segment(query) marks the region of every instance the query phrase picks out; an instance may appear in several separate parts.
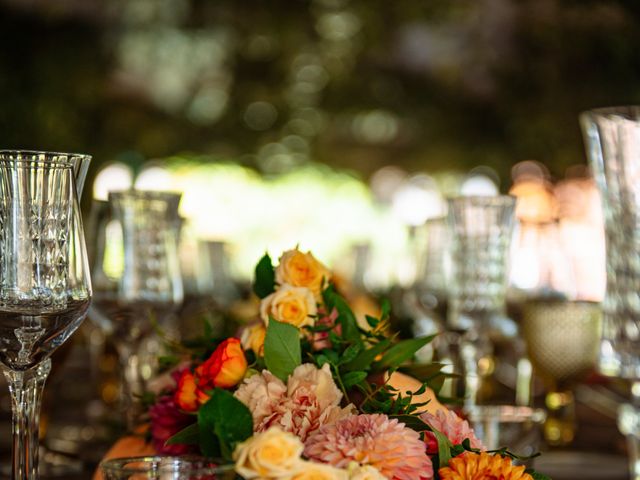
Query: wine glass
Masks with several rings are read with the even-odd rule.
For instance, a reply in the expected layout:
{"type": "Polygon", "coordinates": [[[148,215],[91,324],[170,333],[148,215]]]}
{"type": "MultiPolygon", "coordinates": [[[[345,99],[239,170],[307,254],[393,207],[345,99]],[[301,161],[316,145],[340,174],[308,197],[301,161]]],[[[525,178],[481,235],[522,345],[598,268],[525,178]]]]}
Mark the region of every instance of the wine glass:
{"type": "Polygon", "coordinates": [[[173,314],[183,300],[182,282],[178,262],[177,240],[179,227],[178,207],[181,195],[174,193],[129,190],[109,193],[108,211],[102,215],[102,221],[96,232],[99,236],[96,244],[95,257],[92,264],[95,292],[91,315],[111,336],[118,352],[123,376],[121,401],[128,429],[134,428],[139,412],[133,398],[144,391],[145,378],[149,378],[153,373],[152,356],[148,347],[154,344],[154,323],[175,334],[176,326],[172,324],[173,314]]]}
{"type": "Polygon", "coordinates": [[[607,288],[603,308],[604,315],[598,362],[599,370],[606,375],[625,378],[631,382],[631,403],[620,410],[618,421],[619,428],[628,438],[631,474],[633,479],[640,479],[640,149],[640,106],[624,106],[592,110],[582,113],[580,117],[588,158],[601,195],[605,224],[607,275],[607,288]]]}
{"type": "Polygon", "coordinates": [[[86,316],[91,297],[91,291],[75,174],[85,175],[90,157],[81,155],[26,151],[1,151],[0,156],[0,360],[12,398],[13,422],[12,475],[13,479],[36,479],[38,474],[37,458],[39,412],[43,386],[51,366],[49,358],[53,351],[67,340],[86,316]]]}
{"type": "Polygon", "coordinates": [[[515,198],[507,195],[499,196],[469,196],[450,199],[448,203],[448,214],[449,236],[451,240],[451,280],[448,305],[448,327],[461,334],[460,352],[465,384],[465,409],[476,405],[484,366],[492,362],[493,348],[490,336],[492,331],[498,329],[506,320],[507,256],[511,239],[514,221],[515,198]]]}

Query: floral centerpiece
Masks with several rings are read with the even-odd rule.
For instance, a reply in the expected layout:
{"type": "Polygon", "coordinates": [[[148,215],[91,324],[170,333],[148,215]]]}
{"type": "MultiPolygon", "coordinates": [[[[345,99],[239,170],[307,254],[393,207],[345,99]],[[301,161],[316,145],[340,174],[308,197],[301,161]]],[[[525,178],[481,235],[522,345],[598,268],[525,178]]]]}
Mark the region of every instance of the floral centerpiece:
{"type": "Polygon", "coordinates": [[[234,462],[237,473],[246,479],[318,479],[469,480],[473,479],[528,480],[548,478],[511,461],[516,457],[505,450],[487,452],[466,421],[440,404],[431,391],[439,389],[445,376],[436,365],[427,369],[426,382],[410,381],[411,389],[399,387],[394,373],[413,359],[415,352],[431,341],[432,337],[399,340],[389,332],[389,306],[383,303],[380,314],[359,319],[333,284],[331,272],[310,254],[295,249],[283,253],[276,268],[267,254],[259,261],[255,272],[254,293],[261,299],[259,319],[241,329],[237,337],[215,338],[209,333],[189,346],[187,360],[174,361],[171,386],[158,393],[149,410],[150,434],[157,451],[170,454],[197,453],[234,462]]]}

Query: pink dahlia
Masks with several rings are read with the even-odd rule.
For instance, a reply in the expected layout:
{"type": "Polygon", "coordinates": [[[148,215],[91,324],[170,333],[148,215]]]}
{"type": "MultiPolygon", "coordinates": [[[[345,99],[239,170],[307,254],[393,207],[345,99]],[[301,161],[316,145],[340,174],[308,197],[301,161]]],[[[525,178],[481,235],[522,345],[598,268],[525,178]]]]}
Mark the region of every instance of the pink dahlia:
{"type": "Polygon", "coordinates": [[[387,478],[395,480],[431,480],[433,476],[433,468],[430,458],[426,455],[425,446],[418,433],[408,428],[403,424],[382,414],[365,414],[345,418],[331,425],[324,425],[306,441],[304,453],[306,457],[312,460],[327,463],[340,468],[347,468],[352,461],[362,465],[371,465],[387,478]]]}
{"type": "Polygon", "coordinates": [[[163,395],[159,399],[149,410],[150,422],[150,431],[153,445],[156,451],[161,454],[172,455],[180,455],[190,453],[194,453],[194,447],[190,445],[165,445],[166,441],[171,437],[195,421],[194,415],[187,415],[181,412],[172,395],[163,395]]]}
{"type": "MultiPolygon", "coordinates": [[[[467,421],[459,417],[454,411],[439,409],[435,415],[427,412],[421,414],[420,418],[426,423],[443,434],[455,445],[460,444],[466,439],[469,439],[471,448],[486,450],[481,441],[477,438],[473,430],[469,425],[467,421]]],[[[427,445],[427,453],[432,456],[438,452],[437,441],[435,435],[431,432],[425,432],[425,441],[427,445]]]]}

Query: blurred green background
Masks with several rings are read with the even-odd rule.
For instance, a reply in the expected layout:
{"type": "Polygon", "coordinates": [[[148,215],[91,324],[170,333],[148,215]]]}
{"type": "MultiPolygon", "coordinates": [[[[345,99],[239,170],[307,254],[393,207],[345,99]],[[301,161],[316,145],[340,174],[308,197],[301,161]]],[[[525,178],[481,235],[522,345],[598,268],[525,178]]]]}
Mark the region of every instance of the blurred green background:
{"type": "Polygon", "coordinates": [[[492,167],[505,180],[513,163],[532,158],[545,163],[554,175],[561,177],[568,166],[585,161],[576,115],[590,107],[640,102],[640,3],[635,0],[461,0],[457,1],[361,0],[0,0],[0,137],[3,148],[33,148],[93,153],[95,165],[120,158],[134,165],[144,160],[191,152],[234,161],[267,174],[278,173],[315,161],[358,172],[365,178],[384,165],[395,164],[409,171],[467,170],[480,163],[492,167]]]}

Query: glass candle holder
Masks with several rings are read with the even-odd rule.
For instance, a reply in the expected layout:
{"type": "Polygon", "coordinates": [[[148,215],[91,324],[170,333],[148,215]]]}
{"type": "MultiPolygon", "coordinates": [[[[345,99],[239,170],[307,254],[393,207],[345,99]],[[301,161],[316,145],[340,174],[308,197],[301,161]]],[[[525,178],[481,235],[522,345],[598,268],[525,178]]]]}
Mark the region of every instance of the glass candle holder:
{"type": "Polygon", "coordinates": [[[117,458],[104,461],[100,464],[100,469],[105,480],[230,480],[239,478],[234,471],[233,465],[221,465],[211,460],[200,457],[149,456],[145,457],[117,458]]]}

